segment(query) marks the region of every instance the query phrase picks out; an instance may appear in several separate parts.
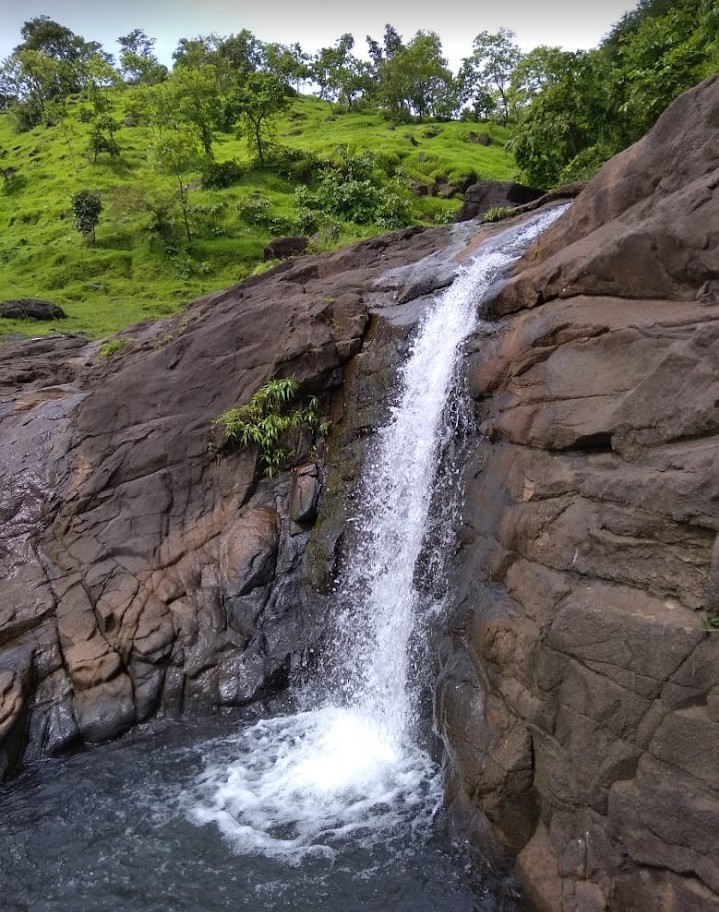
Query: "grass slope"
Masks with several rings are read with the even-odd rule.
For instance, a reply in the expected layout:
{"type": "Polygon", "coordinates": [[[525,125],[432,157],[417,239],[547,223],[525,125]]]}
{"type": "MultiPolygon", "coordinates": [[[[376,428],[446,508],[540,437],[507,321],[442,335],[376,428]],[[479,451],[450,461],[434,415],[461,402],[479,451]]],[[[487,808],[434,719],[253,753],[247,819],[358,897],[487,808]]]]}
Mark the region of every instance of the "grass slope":
{"type": "MultiPolygon", "coordinates": [[[[47,298],[64,307],[68,319],[50,324],[1,319],[0,333],[81,332],[100,339],[140,320],[174,313],[200,294],[224,288],[263,268],[263,247],[273,236],[298,232],[295,187],[308,180],[300,159],[295,170],[260,168],[250,163],[242,137],[218,133],[213,147],[217,162],[236,159],[244,166],[240,181],[224,189],[204,189],[199,174],[189,179],[193,242],[187,243],[176,224],[173,239],[160,236],[144,201],[171,196],[173,187],[153,170],[147,154],[153,135],[147,126],[123,126],[117,135],[122,156],[114,160],[102,154],[94,164],[87,152],[90,127],[77,119],[82,101],[70,102],[66,117],[55,126],[14,134],[9,115],[0,115],[1,166],[12,170],[10,180],[0,181],[0,300],[19,297],[47,298]],[[87,245],[73,226],[71,195],[82,187],[100,191],[104,207],[94,246],[87,245]]],[[[461,202],[459,193],[450,199],[417,195],[411,184],[437,185],[466,182],[468,175],[489,179],[514,179],[516,171],[512,158],[502,147],[507,134],[498,127],[455,122],[394,126],[378,115],[333,112],[332,105],[310,97],[299,97],[278,124],[276,140],[280,146],[313,154],[323,160],[337,160],[371,150],[390,174],[401,173],[412,223],[425,224],[450,221],[461,202]],[[492,142],[487,147],[471,141],[471,133],[488,133],[492,142]]],[[[387,230],[382,226],[336,221],[315,242],[315,249],[325,249],[387,230]]],[[[131,89],[115,97],[116,115],[121,121],[132,102],[131,89]]]]}

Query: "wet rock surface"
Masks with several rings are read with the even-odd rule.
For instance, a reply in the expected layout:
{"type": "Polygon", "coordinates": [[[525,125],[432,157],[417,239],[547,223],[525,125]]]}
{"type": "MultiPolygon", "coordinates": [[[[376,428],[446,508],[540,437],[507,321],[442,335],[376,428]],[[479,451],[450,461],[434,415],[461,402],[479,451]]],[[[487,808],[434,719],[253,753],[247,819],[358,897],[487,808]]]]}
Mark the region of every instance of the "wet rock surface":
{"type": "Polygon", "coordinates": [[[438,713],[447,747],[448,797],[480,843],[500,846],[514,858],[531,907],[552,912],[599,910],[713,910],[719,908],[719,633],[708,624],[716,609],[719,514],[719,289],[717,145],[719,81],[716,77],[678,99],[643,140],[610,162],[518,265],[514,277],[489,306],[494,322],[468,359],[468,384],[476,404],[479,435],[465,474],[466,500],[456,570],[458,610],[443,648],[438,713]]]}

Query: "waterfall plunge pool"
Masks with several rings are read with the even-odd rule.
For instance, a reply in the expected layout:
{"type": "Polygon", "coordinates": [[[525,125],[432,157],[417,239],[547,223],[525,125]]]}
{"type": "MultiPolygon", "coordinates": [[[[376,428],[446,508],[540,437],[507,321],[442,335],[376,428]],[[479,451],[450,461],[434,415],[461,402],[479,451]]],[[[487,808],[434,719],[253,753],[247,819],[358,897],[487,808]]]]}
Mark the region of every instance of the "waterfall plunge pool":
{"type": "MultiPolygon", "coordinates": [[[[336,833],[317,825],[318,791],[306,794],[306,826],[282,819],[282,794],[294,787],[278,777],[273,788],[268,785],[255,810],[257,829],[246,821],[240,825],[227,807],[230,824],[214,819],[217,787],[242,755],[260,778],[267,775],[269,740],[277,739],[272,727],[287,734],[286,749],[301,732],[301,720],[290,735],[281,717],[262,720],[267,739],[260,738],[246,755],[246,739],[258,723],[238,722],[236,713],[210,719],[185,721],[137,731],[121,740],[65,758],[32,763],[17,777],[0,788],[0,909],[4,912],[215,912],[222,910],[289,912],[505,912],[515,909],[512,884],[479,879],[467,853],[444,833],[441,810],[433,817],[417,815],[416,783],[427,774],[426,759],[400,763],[383,796],[377,784],[370,786],[376,802],[374,821],[336,833]],[[277,843],[263,852],[262,840],[271,838],[277,843]],[[250,829],[243,842],[241,827],[250,829]]],[[[317,789],[331,796],[321,812],[326,823],[333,819],[332,788],[345,809],[348,796],[334,766],[329,768],[329,780],[315,769],[317,789]]],[[[435,780],[425,777],[425,810],[437,800],[435,780]]],[[[375,771],[370,760],[351,775],[372,782],[375,771]]],[[[337,748],[342,752],[348,744],[343,736],[337,748]]],[[[380,747],[379,765],[387,764],[380,747]]],[[[352,723],[336,728],[338,735],[352,723]]]]}

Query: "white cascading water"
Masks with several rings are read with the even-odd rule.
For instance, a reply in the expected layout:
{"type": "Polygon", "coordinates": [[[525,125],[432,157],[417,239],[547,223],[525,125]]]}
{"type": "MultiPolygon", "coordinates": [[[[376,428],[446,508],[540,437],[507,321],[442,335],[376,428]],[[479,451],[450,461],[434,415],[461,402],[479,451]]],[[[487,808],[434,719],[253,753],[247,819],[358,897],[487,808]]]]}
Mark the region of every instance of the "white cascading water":
{"type": "Polygon", "coordinates": [[[332,855],[348,838],[369,844],[403,824],[415,831],[431,820],[443,797],[438,767],[418,743],[410,654],[422,607],[414,581],[416,564],[424,546],[435,473],[447,433],[443,423],[463,341],[478,327],[477,302],[538,235],[568,207],[562,206],[540,215],[487,241],[450,286],[429,308],[419,326],[409,356],[398,378],[399,395],[387,423],[378,433],[363,488],[362,514],[357,521],[357,545],[345,578],[337,583],[338,627],[336,655],[342,657],[336,687],[326,694],[322,706],[305,712],[263,720],[244,729],[223,744],[222,756],[209,763],[189,801],[189,814],[198,824],[215,823],[239,852],[263,854],[296,863],[309,854],[332,855]]]}

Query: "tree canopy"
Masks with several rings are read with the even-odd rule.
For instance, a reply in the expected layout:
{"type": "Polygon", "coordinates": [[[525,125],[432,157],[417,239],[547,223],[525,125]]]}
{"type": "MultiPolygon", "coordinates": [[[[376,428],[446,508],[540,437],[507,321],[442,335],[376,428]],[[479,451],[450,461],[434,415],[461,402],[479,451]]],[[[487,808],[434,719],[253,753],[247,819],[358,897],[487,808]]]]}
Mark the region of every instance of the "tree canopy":
{"type": "Polygon", "coordinates": [[[102,47],[44,15],[28,19],[20,30],[21,41],[0,67],[0,105],[11,112],[19,131],[59,121],[67,96],[86,92],[94,125],[94,152],[116,153],[115,124],[103,99],[106,87],[116,83],[145,90],[145,107],[159,127],[173,121],[194,131],[206,157],[212,156],[215,135],[240,123],[255,155],[264,160],[275,116],[286,108],[291,94],[304,88],[333,103],[338,110],[377,109],[393,122],[416,119],[454,119],[493,121],[511,128],[511,146],[523,179],[547,187],[563,180],[591,175],[606,159],[644,134],[676,96],[719,68],[719,9],[713,0],[642,0],[617,23],[597,49],[570,53],[546,45],[522,54],[511,29],[478,32],[456,75],[449,67],[440,38],[435,32],[419,30],[408,41],[388,22],[381,40],[366,36],[366,53],[358,52],[354,36],[348,33],[310,55],[298,44],[265,43],[246,29],[227,36],[213,34],[181,39],[175,49],[171,71],[159,62],[154,52],[155,40],[138,27],[118,38],[118,61],[102,47]]]}

